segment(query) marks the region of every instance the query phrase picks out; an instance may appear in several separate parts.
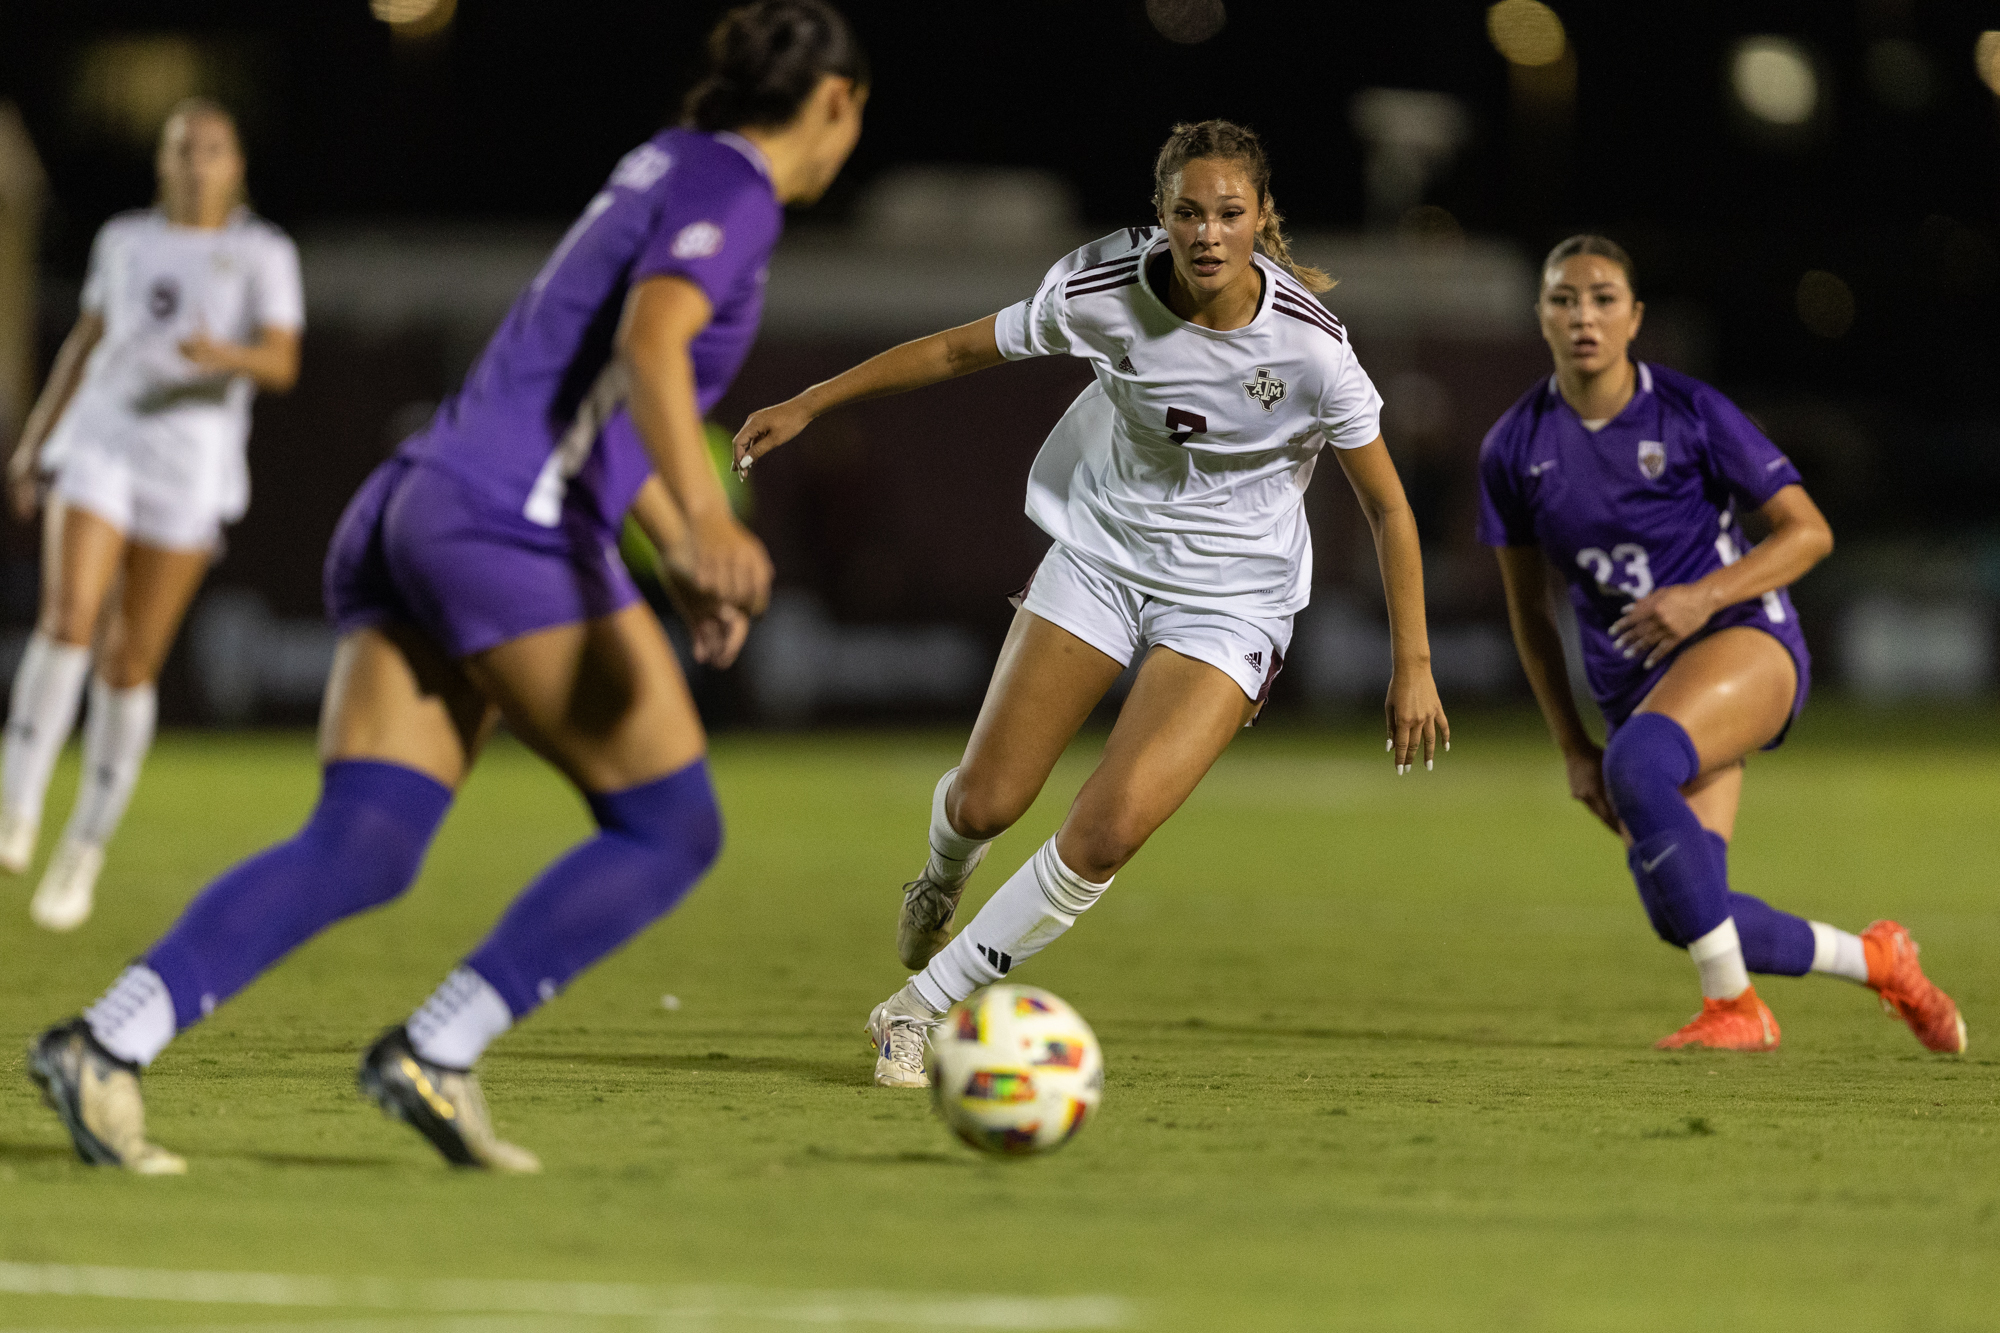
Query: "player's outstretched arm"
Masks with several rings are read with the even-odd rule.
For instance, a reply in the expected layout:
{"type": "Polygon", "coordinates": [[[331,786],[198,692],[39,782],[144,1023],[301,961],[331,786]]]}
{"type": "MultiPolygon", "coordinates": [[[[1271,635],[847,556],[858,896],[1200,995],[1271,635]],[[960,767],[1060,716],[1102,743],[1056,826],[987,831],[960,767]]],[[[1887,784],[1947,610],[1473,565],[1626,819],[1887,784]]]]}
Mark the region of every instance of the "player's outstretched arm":
{"type": "Polygon", "coordinates": [[[39,451],[44,440],[54,428],[80,384],[88,358],[102,338],[105,326],[101,315],[87,311],[80,315],[58,352],[47,381],[30,412],[8,466],[7,481],[9,501],[17,517],[24,522],[32,518],[40,503],[39,451]]]}
{"type": "Polygon", "coordinates": [[[1431,768],[1438,745],[1449,748],[1450,730],[1431,672],[1419,541],[1414,517],[1383,439],[1379,435],[1365,447],[1335,450],[1373,532],[1387,602],[1392,643],[1392,677],[1386,706],[1390,745],[1399,775],[1415,766],[1420,748],[1426,769],[1431,768]]]}
{"type": "Polygon", "coordinates": [[[782,403],[753,412],[733,440],[737,472],[746,472],[753,461],[790,440],[820,415],[845,403],[904,392],[1000,364],[1003,360],[995,335],[996,315],[898,345],[782,403]]]}
{"type": "Polygon", "coordinates": [[[653,468],[685,525],[686,572],[695,589],[754,615],[761,613],[768,600],[773,568],[761,542],[735,519],[712,461],[701,423],[689,345],[712,317],[712,308],[702,288],[685,278],[664,275],[645,279],[633,287],[617,336],[617,349],[630,372],[627,405],[653,468]]]}
{"type": "Polygon", "coordinates": [[[219,375],[244,375],[253,380],[261,390],[278,393],[288,392],[295,383],[299,372],[301,336],[297,329],[268,326],[260,328],[257,340],[246,345],[211,339],[204,329],[179,344],[180,353],[197,369],[219,375]]]}
{"type": "Polygon", "coordinates": [[[1830,526],[1801,484],[1790,484],[1773,494],[1757,511],[1772,526],[1769,535],[1741,558],[1694,582],[1663,587],[1622,608],[1622,615],[1609,630],[1627,659],[1645,655],[1645,666],[1652,667],[1721,610],[1794,583],[1830,553],[1834,543],[1830,526]]]}
{"type": "Polygon", "coordinates": [[[1564,652],[1549,594],[1545,560],[1540,546],[1495,547],[1505,592],[1510,624],[1520,662],[1550,731],[1564,759],[1571,793],[1615,833],[1621,825],[1607,795],[1602,770],[1602,749],[1589,737],[1569,688],[1564,652]]]}

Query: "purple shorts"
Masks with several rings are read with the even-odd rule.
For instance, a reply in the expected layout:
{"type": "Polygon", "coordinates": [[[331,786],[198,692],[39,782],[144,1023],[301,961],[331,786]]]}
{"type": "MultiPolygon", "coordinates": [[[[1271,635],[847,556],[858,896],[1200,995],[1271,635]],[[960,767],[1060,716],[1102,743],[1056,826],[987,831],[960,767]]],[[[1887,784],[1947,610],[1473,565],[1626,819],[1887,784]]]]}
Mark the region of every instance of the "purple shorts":
{"type": "Polygon", "coordinates": [[[420,627],[457,660],[536,631],[610,615],[637,601],[640,596],[618,555],[615,536],[582,516],[568,515],[559,528],[545,528],[496,507],[491,499],[450,472],[398,456],[377,467],[350,501],[336,530],[324,568],[324,601],[339,633],[399,620],[420,627]]]}
{"type": "Polygon", "coordinates": [[[1761,748],[1768,751],[1779,747],[1805,706],[1811,689],[1811,657],[1788,599],[1785,604],[1786,620],[1774,624],[1758,599],[1723,609],[1669,657],[1624,691],[1613,697],[1596,696],[1611,732],[1623,724],[1668,671],[1686,647],[1724,629],[1742,627],[1758,629],[1778,640],[1793,658],[1798,678],[1789,717],[1777,736],[1761,748]]]}

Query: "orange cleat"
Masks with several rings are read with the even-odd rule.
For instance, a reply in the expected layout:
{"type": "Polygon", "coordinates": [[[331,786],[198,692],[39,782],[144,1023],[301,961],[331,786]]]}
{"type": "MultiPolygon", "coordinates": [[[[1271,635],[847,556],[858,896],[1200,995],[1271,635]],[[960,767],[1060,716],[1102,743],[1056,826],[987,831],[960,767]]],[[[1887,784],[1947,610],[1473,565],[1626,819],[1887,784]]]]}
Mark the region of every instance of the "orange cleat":
{"type": "Polygon", "coordinates": [[[1918,961],[1919,947],[1906,929],[1894,921],[1878,920],[1861,933],[1868,974],[1866,984],[1878,993],[1885,1011],[1902,1019],[1928,1050],[1962,1055],[1967,1045],[1967,1027],[1953,1000],[1925,976],[1918,961]]]}
{"type": "Polygon", "coordinates": [[[1780,1031],[1772,1013],[1756,994],[1753,987],[1748,987],[1737,996],[1726,1000],[1705,998],[1702,1011],[1679,1030],[1656,1043],[1656,1049],[1678,1049],[1688,1047],[1748,1051],[1773,1050],[1779,1045],[1780,1031]]]}

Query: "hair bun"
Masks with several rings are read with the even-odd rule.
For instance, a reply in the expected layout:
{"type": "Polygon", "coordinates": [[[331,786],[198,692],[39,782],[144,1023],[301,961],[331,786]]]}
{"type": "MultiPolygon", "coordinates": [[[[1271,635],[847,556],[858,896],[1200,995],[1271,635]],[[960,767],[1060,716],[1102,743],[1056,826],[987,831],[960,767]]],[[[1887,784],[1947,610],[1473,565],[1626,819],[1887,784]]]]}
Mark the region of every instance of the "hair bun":
{"type": "Polygon", "coordinates": [[[867,60],[845,19],[822,0],[761,0],[726,12],[708,38],[709,71],[684,103],[684,121],[696,128],[711,131],[751,126],[772,127],[789,122],[825,75],[849,78],[865,86],[868,76],[867,60]]]}

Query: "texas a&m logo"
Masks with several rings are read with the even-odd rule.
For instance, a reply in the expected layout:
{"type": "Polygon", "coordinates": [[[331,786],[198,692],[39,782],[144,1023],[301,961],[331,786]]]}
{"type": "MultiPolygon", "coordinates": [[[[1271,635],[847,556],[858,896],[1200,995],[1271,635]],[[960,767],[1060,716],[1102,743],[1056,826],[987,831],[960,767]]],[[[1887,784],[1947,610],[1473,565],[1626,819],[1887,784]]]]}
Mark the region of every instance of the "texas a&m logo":
{"type": "Polygon", "coordinates": [[[1244,382],[1243,386],[1250,398],[1257,402],[1268,414],[1285,396],[1288,387],[1284,381],[1274,376],[1268,367],[1257,367],[1253,381],[1244,382]]]}

